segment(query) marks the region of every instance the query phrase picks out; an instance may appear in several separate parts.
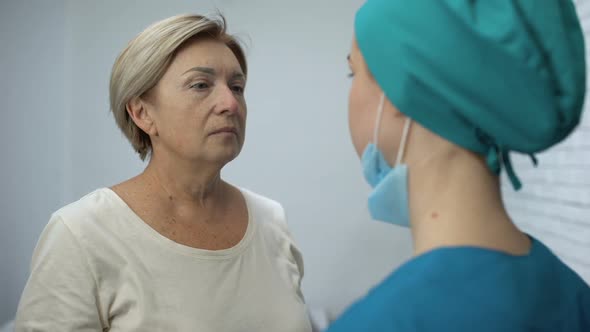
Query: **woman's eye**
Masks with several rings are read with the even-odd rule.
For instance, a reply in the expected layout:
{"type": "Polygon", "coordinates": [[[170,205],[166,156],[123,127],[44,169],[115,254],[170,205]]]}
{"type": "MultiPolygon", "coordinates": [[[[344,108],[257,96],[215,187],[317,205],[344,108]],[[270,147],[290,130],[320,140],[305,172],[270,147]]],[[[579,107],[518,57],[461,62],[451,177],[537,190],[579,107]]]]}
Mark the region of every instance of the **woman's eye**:
{"type": "Polygon", "coordinates": [[[236,85],[232,87],[232,90],[237,93],[239,94],[243,94],[244,92],[244,87],[240,85],[236,85]]]}
{"type": "Polygon", "coordinates": [[[189,87],[191,88],[199,90],[203,90],[209,88],[209,84],[205,82],[199,82],[194,84],[193,84],[189,87]]]}

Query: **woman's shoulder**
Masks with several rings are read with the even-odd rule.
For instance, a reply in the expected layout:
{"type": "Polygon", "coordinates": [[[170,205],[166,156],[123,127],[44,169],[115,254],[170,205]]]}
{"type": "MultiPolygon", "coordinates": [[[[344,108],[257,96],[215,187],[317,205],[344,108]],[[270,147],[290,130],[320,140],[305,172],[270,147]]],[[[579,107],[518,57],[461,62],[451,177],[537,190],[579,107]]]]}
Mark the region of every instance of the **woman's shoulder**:
{"type": "Polygon", "coordinates": [[[293,244],[293,240],[287,221],[286,213],[281,203],[275,200],[249,190],[243,188],[239,188],[247,204],[250,222],[255,224],[257,229],[268,238],[278,241],[278,245],[283,246],[289,244],[293,244]]]}
{"type": "Polygon", "coordinates": [[[238,188],[241,192],[246,202],[251,218],[258,222],[272,222],[286,225],[286,214],[282,204],[275,200],[244,188],[238,188]]]}
{"type": "Polygon", "coordinates": [[[302,254],[295,242],[288,227],[286,215],[284,208],[280,203],[272,199],[239,187],[247,203],[251,221],[255,223],[257,228],[260,229],[261,239],[275,249],[271,253],[277,256],[279,260],[286,260],[290,266],[295,267],[291,270],[297,276],[292,280],[295,280],[298,292],[300,292],[300,283],[304,273],[304,266],[302,254]]]}
{"type": "Polygon", "coordinates": [[[97,224],[104,225],[104,220],[110,220],[115,215],[120,215],[121,211],[125,208],[116,194],[109,188],[99,188],[85,195],[79,199],[71,203],[66,205],[52,214],[52,219],[60,219],[69,228],[73,230],[79,229],[90,224],[97,224]]]}

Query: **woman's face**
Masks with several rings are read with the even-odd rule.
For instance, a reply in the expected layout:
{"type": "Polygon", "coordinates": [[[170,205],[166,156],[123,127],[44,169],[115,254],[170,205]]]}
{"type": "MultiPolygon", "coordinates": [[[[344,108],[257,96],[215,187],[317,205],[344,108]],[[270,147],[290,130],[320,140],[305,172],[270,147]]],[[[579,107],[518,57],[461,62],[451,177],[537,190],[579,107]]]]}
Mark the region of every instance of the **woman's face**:
{"type": "MultiPolygon", "coordinates": [[[[383,92],[371,74],[359,49],[355,39],[353,39],[350,53],[348,58],[351,71],[352,83],[349,95],[349,127],[353,144],[358,155],[361,156],[367,144],[373,140],[378,107],[383,92]]],[[[386,97],[380,127],[378,141],[378,146],[388,162],[393,165],[394,161],[401,138],[401,134],[405,118],[391,103],[386,97]]]]}
{"type": "Polygon", "coordinates": [[[236,158],[243,145],[245,136],[246,104],[244,96],[246,78],[233,52],[222,41],[206,40],[190,41],[177,52],[163,76],[154,88],[141,98],[153,123],[150,135],[154,155],[161,154],[178,157],[184,160],[224,164],[236,158]]]}

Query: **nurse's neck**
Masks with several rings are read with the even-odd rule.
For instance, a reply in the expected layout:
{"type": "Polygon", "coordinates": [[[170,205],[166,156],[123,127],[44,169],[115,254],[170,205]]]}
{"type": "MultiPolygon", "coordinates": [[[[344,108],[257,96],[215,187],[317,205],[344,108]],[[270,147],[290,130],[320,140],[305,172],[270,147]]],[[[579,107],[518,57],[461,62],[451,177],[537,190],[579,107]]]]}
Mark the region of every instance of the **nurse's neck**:
{"type": "Polygon", "coordinates": [[[486,248],[503,252],[513,255],[525,255],[529,253],[531,245],[529,237],[518,229],[507,214],[502,200],[499,179],[489,171],[482,157],[452,144],[420,126],[415,124],[406,148],[406,162],[409,170],[409,190],[410,214],[415,256],[440,247],[471,246],[486,248]]]}

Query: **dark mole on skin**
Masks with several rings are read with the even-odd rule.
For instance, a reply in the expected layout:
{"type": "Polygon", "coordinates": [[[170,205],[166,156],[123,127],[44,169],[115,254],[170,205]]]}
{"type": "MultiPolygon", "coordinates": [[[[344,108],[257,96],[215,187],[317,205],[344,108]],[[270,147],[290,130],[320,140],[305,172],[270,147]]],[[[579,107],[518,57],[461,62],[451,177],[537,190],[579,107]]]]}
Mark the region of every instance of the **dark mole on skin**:
{"type": "Polygon", "coordinates": [[[434,212],[433,212],[431,216],[433,219],[437,219],[438,217],[438,213],[434,212]]]}

